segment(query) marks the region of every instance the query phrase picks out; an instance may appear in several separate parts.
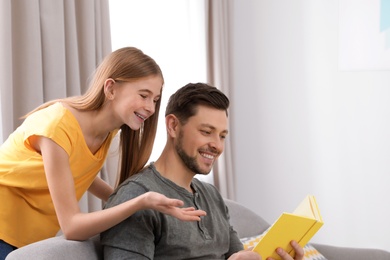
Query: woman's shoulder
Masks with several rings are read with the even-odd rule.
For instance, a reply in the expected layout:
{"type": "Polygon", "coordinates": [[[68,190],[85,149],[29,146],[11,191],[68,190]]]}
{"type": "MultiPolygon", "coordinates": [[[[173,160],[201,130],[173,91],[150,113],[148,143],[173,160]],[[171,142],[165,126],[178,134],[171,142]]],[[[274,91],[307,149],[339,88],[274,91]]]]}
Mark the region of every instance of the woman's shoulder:
{"type": "Polygon", "coordinates": [[[36,111],[28,116],[26,119],[33,118],[35,121],[37,118],[44,117],[46,120],[52,118],[57,118],[63,116],[65,113],[66,115],[67,110],[60,102],[56,102],[46,107],[36,111]]]}
{"type": "Polygon", "coordinates": [[[57,102],[53,104],[39,110],[33,113],[27,117],[23,123],[22,127],[26,133],[32,131],[36,134],[40,134],[45,135],[44,133],[53,133],[54,129],[60,130],[61,129],[69,131],[71,129],[77,130],[77,121],[69,110],[64,107],[61,102],[57,102]]]}

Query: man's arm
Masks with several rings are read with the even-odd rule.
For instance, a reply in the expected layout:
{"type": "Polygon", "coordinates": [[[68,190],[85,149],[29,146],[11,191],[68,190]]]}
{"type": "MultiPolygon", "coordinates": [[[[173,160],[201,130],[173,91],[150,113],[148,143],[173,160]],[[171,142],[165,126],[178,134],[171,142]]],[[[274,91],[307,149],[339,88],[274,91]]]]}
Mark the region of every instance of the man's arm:
{"type": "MultiPolygon", "coordinates": [[[[235,253],[240,251],[243,250],[243,245],[240,240],[237,233],[231,225],[229,229],[230,241],[229,250],[227,254],[226,255],[226,259],[228,258],[235,253]]],[[[225,212],[227,217],[230,223],[230,219],[229,210],[228,208],[225,204],[225,212]]]]}
{"type": "Polygon", "coordinates": [[[132,259],[137,260],[151,260],[151,259],[143,255],[137,254],[139,253],[132,252],[115,247],[109,246],[104,246],[103,250],[104,252],[103,257],[104,255],[104,259],[119,260],[123,259],[130,260],[132,259]]]}
{"type": "MultiPolygon", "coordinates": [[[[153,259],[155,246],[154,243],[155,237],[153,227],[159,219],[155,217],[158,213],[152,210],[142,210],[137,212],[122,222],[106,231],[101,234],[101,240],[103,247],[104,259],[153,259]]],[[[112,207],[143,194],[147,192],[144,188],[134,183],[131,182],[125,185],[124,185],[114,194],[112,196],[107,203],[106,208],[112,207]]]]}

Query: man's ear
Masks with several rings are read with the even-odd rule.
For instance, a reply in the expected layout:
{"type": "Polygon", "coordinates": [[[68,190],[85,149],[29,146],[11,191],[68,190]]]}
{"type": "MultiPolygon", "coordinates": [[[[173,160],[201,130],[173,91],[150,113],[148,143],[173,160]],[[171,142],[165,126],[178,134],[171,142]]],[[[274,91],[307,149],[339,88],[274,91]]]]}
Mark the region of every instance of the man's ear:
{"type": "Polygon", "coordinates": [[[168,136],[174,138],[176,137],[179,131],[179,121],[175,115],[171,114],[170,114],[166,116],[165,119],[167,131],[168,136]]]}
{"type": "Polygon", "coordinates": [[[104,85],[104,91],[105,95],[108,100],[112,100],[114,98],[115,90],[114,86],[115,84],[115,80],[111,79],[113,78],[109,78],[105,80],[104,85]]]}

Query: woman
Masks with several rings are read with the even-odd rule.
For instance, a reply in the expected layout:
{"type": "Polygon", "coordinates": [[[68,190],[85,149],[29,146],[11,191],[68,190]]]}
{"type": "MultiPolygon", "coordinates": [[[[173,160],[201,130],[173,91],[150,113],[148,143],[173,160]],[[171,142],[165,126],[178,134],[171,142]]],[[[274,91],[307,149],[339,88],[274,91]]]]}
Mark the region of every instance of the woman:
{"type": "Polygon", "coordinates": [[[84,95],[47,102],[26,115],[23,124],[11,134],[0,148],[0,196],[2,201],[0,205],[0,259],[4,259],[8,253],[16,248],[53,236],[61,229],[66,239],[85,240],[117,224],[138,210],[149,208],[165,213],[186,221],[197,221],[205,212],[191,208],[180,208],[182,201],[169,199],[160,194],[151,192],[112,208],[90,213],[82,213],[78,205],[78,201],[87,189],[105,202],[114,189],[96,176],[103,165],[112,139],[116,134],[120,134],[121,162],[119,183],[134,173],[142,169],[150,156],[156,132],[163,81],[162,72],[154,60],[136,48],[128,47],[117,50],[106,57],[97,69],[88,90],[84,95]]]}

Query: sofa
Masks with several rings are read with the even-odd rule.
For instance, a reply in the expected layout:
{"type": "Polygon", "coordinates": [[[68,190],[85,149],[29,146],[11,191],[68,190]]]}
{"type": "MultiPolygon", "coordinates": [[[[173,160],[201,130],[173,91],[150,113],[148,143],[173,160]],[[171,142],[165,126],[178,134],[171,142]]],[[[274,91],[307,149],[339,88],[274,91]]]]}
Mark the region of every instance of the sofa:
{"type": "MultiPolygon", "coordinates": [[[[67,240],[62,236],[57,236],[22,247],[9,254],[6,260],[19,260],[23,259],[36,260],[77,260],[81,259],[92,260],[98,260],[103,259],[101,246],[99,240],[99,235],[85,241],[73,241],[67,240]]],[[[269,227],[268,223],[258,215],[249,209],[234,201],[226,199],[225,201],[228,206],[232,225],[238,233],[240,238],[251,237],[258,235],[264,231],[269,227]]],[[[333,260],[365,260],[369,259],[382,260],[390,260],[390,252],[378,249],[340,247],[318,244],[312,244],[326,259],[333,260]]]]}

